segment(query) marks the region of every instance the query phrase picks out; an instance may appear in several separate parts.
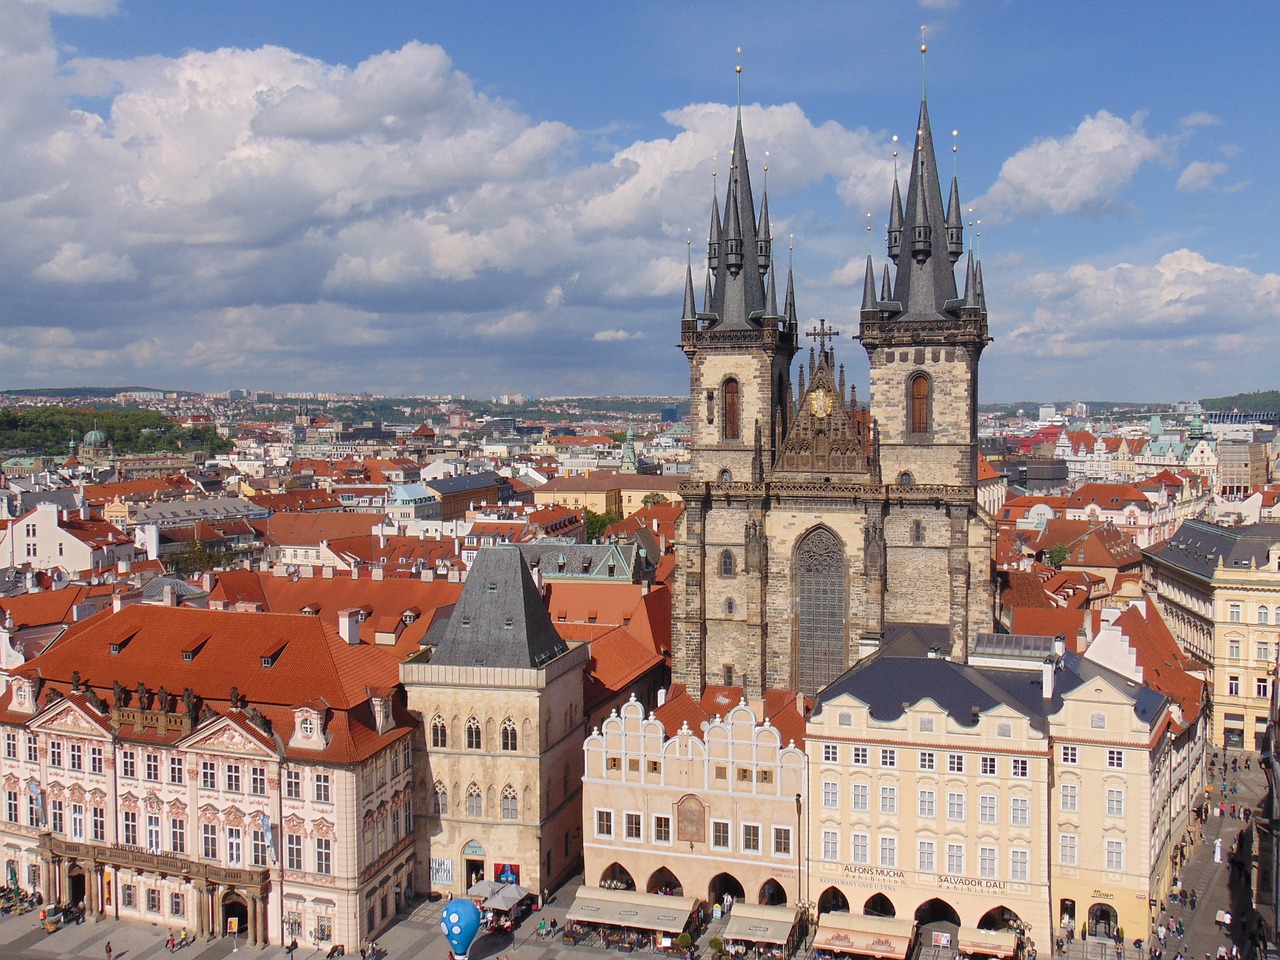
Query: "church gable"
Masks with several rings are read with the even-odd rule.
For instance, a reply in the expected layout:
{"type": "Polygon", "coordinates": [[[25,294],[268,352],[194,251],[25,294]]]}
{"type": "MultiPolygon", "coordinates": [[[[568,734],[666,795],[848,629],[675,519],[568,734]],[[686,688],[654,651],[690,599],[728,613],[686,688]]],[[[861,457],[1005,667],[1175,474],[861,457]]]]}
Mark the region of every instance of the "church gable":
{"type": "Polygon", "coordinates": [[[806,390],[801,372],[801,396],[780,449],[773,473],[845,473],[870,479],[870,419],[867,413],[857,409],[855,396],[851,396],[846,405],[843,366],[836,381],[833,353],[825,347],[825,338],[835,333],[827,330],[824,321],[816,335],[823,344],[816,365],[811,354],[809,370],[810,382],[806,390]]]}

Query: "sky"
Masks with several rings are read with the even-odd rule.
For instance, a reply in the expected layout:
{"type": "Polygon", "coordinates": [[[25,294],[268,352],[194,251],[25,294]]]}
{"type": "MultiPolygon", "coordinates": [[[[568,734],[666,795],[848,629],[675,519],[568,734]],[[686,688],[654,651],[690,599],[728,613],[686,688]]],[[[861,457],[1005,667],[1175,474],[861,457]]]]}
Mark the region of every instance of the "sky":
{"type": "Polygon", "coordinates": [[[1280,346],[1280,130],[1274,49],[1280,5],[1022,0],[815,0],[798,3],[407,2],[312,0],[0,0],[0,387],[143,385],[184,390],[366,391],[389,395],[668,395],[688,392],[688,363],[677,348],[687,257],[701,288],[714,175],[723,188],[739,88],[748,162],[757,199],[767,182],[775,254],[792,259],[801,324],[824,318],[842,332],[836,352],[864,397],[867,362],[855,336],[866,253],[882,264],[897,135],[910,144],[924,88],[943,177],[957,172],[971,242],[982,259],[991,335],[980,372],[980,400],[1183,400],[1277,387],[1280,346]]]}

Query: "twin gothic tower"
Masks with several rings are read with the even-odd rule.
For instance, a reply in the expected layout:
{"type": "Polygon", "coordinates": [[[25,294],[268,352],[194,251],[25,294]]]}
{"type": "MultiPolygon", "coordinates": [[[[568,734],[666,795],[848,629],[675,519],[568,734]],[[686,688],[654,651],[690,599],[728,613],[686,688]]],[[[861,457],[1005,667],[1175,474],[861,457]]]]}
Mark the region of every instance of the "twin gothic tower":
{"type": "Polygon", "coordinates": [[[801,337],[790,270],[780,310],[766,194],[755,211],[740,111],[723,209],[713,201],[702,309],[698,311],[691,267],[687,272],[680,344],[690,363],[692,475],[681,487],[687,508],[673,596],[674,679],[699,692],[707,684],[741,685],[754,697],[764,688],[798,689],[810,695],[845,672],[856,660],[891,642],[940,647],[943,654],[966,660],[970,634],[993,627],[990,528],[977,512],[977,362],[989,338],[980,264],[968,254],[962,294],[954,272],[965,248],[958,185],[953,177],[945,208],[926,107],[922,101],[904,206],[896,177],[889,211],[888,259],[879,288],[868,255],[858,338],[871,360],[869,408],[861,409],[826,341],[837,336],[822,320],[805,334],[816,339],[806,363],[794,364],[801,337]]]}

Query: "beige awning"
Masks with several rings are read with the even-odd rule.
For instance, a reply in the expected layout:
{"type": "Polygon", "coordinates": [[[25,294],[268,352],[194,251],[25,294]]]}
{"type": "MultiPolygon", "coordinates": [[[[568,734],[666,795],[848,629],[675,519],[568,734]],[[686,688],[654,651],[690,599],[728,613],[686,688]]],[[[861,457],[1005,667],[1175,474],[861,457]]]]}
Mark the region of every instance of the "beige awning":
{"type": "Polygon", "coordinates": [[[821,915],[817,933],[812,945],[814,949],[823,949],[841,953],[882,958],[905,958],[914,928],[914,922],[904,919],[872,917],[847,913],[829,913],[821,915]]]}
{"type": "Polygon", "coordinates": [[[774,906],[735,902],[732,907],[724,933],[722,938],[730,940],[781,945],[787,943],[790,938],[798,917],[798,909],[794,906],[774,906]]]}
{"type": "Polygon", "coordinates": [[[697,902],[694,898],[642,893],[634,891],[601,889],[583,885],[578,888],[574,901],[566,916],[567,921],[611,925],[676,934],[683,931],[697,902]]]}
{"type": "Polygon", "coordinates": [[[961,953],[1001,957],[1011,957],[1016,953],[1017,939],[1016,935],[1009,931],[992,931],[966,927],[959,927],[957,948],[961,953]]]}

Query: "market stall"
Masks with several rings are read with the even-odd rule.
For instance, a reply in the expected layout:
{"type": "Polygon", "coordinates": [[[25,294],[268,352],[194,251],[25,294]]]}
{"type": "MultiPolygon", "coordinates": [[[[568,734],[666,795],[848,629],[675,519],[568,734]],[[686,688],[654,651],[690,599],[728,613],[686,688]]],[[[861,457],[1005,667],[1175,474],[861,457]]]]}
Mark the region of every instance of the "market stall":
{"type": "Polygon", "coordinates": [[[754,904],[738,902],[733,904],[723,935],[730,956],[745,956],[749,950],[755,956],[778,960],[791,955],[800,935],[799,924],[800,914],[797,906],[754,904]]]}
{"type": "Polygon", "coordinates": [[[995,931],[964,927],[960,927],[957,938],[957,948],[962,955],[973,956],[998,957],[1002,958],[1015,956],[1018,944],[1017,935],[1011,931],[995,931]]]}
{"type": "Polygon", "coordinates": [[[914,922],[904,919],[877,917],[842,912],[821,914],[816,935],[812,946],[815,957],[821,960],[831,960],[837,955],[851,955],[901,960],[906,957],[914,931],[914,922]]]}
{"type": "Polygon", "coordinates": [[[578,887],[574,901],[566,915],[565,942],[590,942],[619,947],[623,950],[649,946],[668,946],[689,924],[697,904],[694,898],[635,892],[584,886],[578,887]]]}

